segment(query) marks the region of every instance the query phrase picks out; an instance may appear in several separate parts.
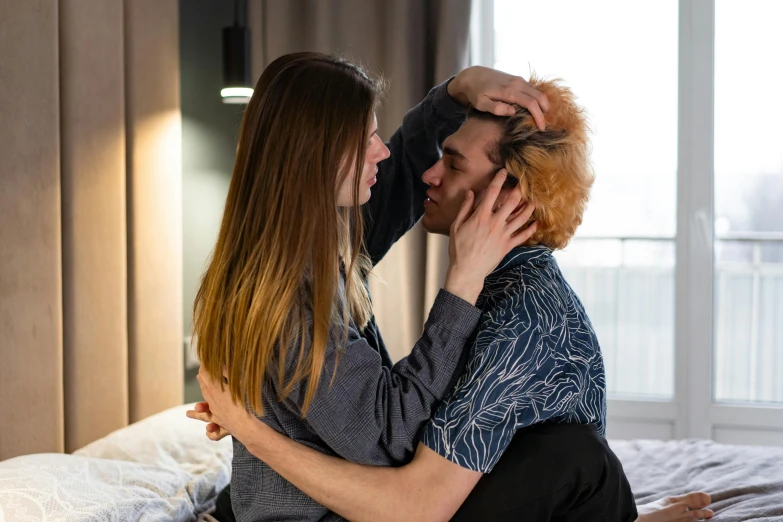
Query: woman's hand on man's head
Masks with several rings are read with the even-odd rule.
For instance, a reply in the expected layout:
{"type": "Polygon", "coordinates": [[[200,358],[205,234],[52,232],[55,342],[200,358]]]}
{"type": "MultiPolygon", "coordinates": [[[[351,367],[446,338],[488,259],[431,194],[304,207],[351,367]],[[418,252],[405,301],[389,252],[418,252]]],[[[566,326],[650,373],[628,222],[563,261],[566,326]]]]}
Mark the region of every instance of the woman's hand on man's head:
{"type": "Polygon", "coordinates": [[[513,104],[521,106],[530,112],[540,130],[545,130],[545,118],[543,113],[549,110],[549,102],[545,94],[541,92],[523,78],[486,67],[474,66],[463,70],[448,84],[448,94],[460,104],[467,106],[468,104],[480,111],[492,113],[499,116],[510,116],[516,113],[513,104]]]}

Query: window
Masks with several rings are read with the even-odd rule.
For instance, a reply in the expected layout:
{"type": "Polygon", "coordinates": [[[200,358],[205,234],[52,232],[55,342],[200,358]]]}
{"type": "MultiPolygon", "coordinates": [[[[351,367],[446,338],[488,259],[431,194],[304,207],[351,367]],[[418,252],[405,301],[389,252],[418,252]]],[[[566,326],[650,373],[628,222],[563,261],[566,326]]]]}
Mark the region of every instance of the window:
{"type": "Polygon", "coordinates": [[[592,133],[592,163],[597,176],[590,203],[576,238],[564,251],[556,254],[566,277],[584,303],[600,339],[607,370],[607,387],[609,394],[674,396],[674,243],[676,227],[677,112],[677,67],[678,13],[676,0],[639,4],[622,0],[525,2],[517,0],[496,0],[494,12],[495,68],[528,77],[531,69],[540,77],[561,77],[588,111],[592,133]],[[556,19],[556,24],[535,22],[556,19]]]}
{"type": "Polygon", "coordinates": [[[746,2],[716,2],[715,25],[715,290],[715,399],[722,401],[783,402],[783,124],[783,98],[776,93],[783,92],[783,34],[779,27],[783,14],[783,3],[776,0],[755,0],[746,2]],[[753,99],[750,106],[742,107],[743,92],[753,99]]]}
{"type": "Polygon", "coordinates": [[[530,73],[563,78],[590,114],[596,182],[584,223],[567,249],[556,254],[567,278],[582,299],[598,333],[606,361],[610,437],[703,437],[731,443],[783,444],[783,264],[783,96],[783,35],[776,26],[783,17],[783,3],[776,0],[721,2],[713,0],[666,0],[651,2],[552,0],[546,3],[523,0],[474,0],[472,49],[473,61],[527,77],[530,73]]]}

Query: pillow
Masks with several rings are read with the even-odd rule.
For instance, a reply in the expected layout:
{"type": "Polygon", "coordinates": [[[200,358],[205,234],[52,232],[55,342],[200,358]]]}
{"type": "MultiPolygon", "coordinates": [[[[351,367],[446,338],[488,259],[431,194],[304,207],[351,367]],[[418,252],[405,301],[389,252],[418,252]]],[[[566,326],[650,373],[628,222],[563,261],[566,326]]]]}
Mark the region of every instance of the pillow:
{"type": "Polygon", "coordinates": [[[60,454],[37,454],[18,457],[0,462],[0,520],[19,522],[50,520],[73,522],[114,520],[118,521],[155,520],[193,520],[196,509],[187,489],[191,477],[184,471],[145,464],[60,454]]]}
{"type": "Polygon", "coordinates": [[[174,520],[190,521],[213,508],[217,493],[229,483],[231,470],[232,446],[229,436],[215,443],[205,436],[204,423],[185,417],[185,411],[192,408],[193,404],[175,407],[118,430],[69,455],[59,454],[39,454],[22,456],[0,462],[0,521],[27,521],[52,520],[75,521],[174,520]]]}
{"type": "Polygon", "coordinates": [[[76,451],[74,455],[126,461],[157,466],[184,472],[190,476],[187,487],[197,510],[207,509],[213,505],[217,493],[225,487],[230,480],[233,449],[230,436],[215,443],[205,436],[206,423],[185,417],[185,411],[193,409],[194,403],[174,407],[118,430],[76,451]]]}

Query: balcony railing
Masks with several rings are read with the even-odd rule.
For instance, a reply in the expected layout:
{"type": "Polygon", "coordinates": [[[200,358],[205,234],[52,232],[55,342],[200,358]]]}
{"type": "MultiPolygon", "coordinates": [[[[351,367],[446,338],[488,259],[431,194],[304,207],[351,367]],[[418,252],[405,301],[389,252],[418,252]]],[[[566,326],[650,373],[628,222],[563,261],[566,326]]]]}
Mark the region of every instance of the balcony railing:
{"type": "MultiPolygon", "coordinates": [[[[580,237],[574,239],[567,250],[557,255],[565,276],[583,302],[597,332],[603,350],[607,372],[607,387],[610,393],[669,397],[673,396],[674,358],[674,277],[675,239],[663,237],[628,237],[580,237]]],[[[716,237],[715,289],[715,399],[723,401],[783,402],[783,258],[783,233],[727,233],[716,237]]]]}

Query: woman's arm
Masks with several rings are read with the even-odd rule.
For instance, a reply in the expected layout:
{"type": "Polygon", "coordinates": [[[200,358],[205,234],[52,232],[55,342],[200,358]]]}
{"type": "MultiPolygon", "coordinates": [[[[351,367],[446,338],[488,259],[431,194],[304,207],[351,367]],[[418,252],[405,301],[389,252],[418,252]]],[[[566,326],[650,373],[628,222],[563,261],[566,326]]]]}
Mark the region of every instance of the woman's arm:
{"type": "MultiPolygon", "coordinates": [[[[409,355],[390,368],[383,365],[380,354],[356,331],[351,329],[346,347],[337,348],[333,338],[327,346],[322,375],[305,420],[310,428],[338,455],[355,462],[377,465],[390,465],[409,460],[416,448],[415,439],[423,424],[429,420],[435,407],[445,396],[464,362],[463,352],[480,318],[480,311],[468,302],[442,289],[437,297],[423,331],[409,355]]],[[[279,403],[287,409],[300,416],[308,383],[304,381],[296,384],[289,395],[279,403]]],[[[276,390],[283,389],[276,371],[269,373],[270,382],[264,390],[272,400],[276,400],[276,390]]],[[[287,375],[291,375],[298,359],[298,351],[293,349],[288,352],[287,375]]]]}
{"type": "Polygon", "coordinates": [[[373,195],[364,207],[365,223],[365,244],[373,264],[377,264],[395,242],[423,216],[425,193],[429,186],[421,181],[422,174],[440,159],[442,142],[450,135],[457,131],[465,120],[468,104],[480,110],[500,115],[514,114],[510,102],[529,109],[542,131],[544,127],[543,111],[549,108],[546,96],[522,78],[484,67],[475,66],[465,69],[452,79],[432,89],[424,100],[406,114],[402,124],[389,140],[390,157],[379,164],[378,183],[373,189],[373,195]]]}
{"type": "Polygon", "coordinates": [[[377,184],[372,188],[372,196],[363,208],[365,225],[364,232],[364,242],[373,265],[378,264],[396,241],[418,222],[424,211],[425,192],[429,188],[421,179],[422,174],[440,159],[442,142],[450,135],[457,131],[466,119],[466,108],[451,97],[447,91],[449,81],[433,88],[421,102],[407,112],[400,127],[394,133],[387,144],[391,156],[378,164],[377,184]]]}

